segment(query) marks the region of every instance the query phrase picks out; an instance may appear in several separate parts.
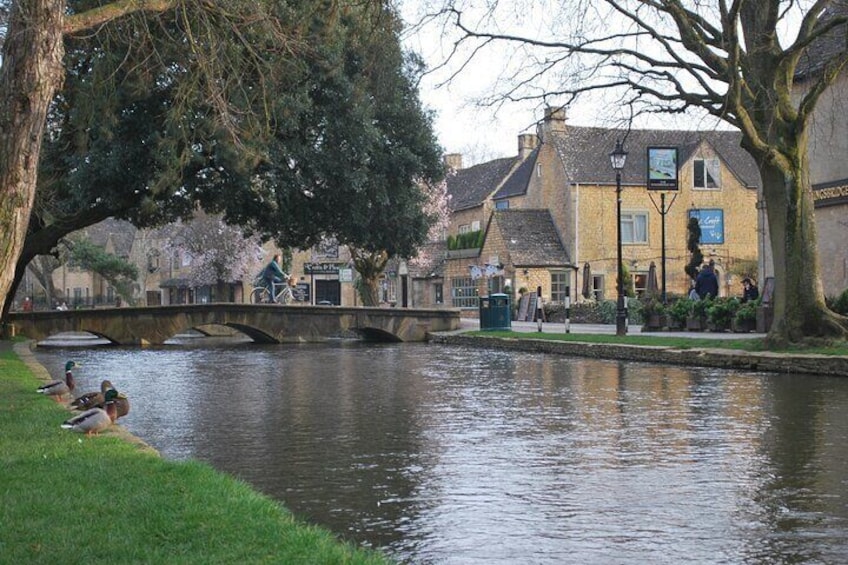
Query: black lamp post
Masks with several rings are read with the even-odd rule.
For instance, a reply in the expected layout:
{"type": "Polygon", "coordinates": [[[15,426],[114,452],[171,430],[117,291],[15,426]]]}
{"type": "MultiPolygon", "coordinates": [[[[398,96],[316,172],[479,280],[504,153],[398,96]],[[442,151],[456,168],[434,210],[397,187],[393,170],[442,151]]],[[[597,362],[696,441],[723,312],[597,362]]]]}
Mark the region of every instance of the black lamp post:
{"type": "Polygon", "coordinates": [[[616,323],[616,335],[621,336],[626,335],[627,331],[625,302],[624,291],[624,276],[622,258],[621,208],[622,199],[621,172],[625,165],[627,153],[623,148],[621,141],[617,139],[615,149],[609,154],[612,167],[616,173],[617,218],[617,300],[616,323]]]}

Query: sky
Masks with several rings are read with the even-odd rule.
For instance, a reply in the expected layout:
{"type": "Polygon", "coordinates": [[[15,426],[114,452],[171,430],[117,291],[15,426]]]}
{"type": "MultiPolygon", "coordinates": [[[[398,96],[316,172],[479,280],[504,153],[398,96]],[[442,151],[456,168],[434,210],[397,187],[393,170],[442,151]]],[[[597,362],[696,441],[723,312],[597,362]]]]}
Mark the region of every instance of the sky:
{"type": "MultiPolygon", "coordinates": [[[[457,65],[444,69],[437,68],[445,60],[452,46],[452,41],[431,27],[425,30],[404,36],[404,45],[422,56],[432,72],[424,76],[420,85],[420,95],[424,107],[435,112],[434,126],[440,142],[446,153],[463,153],[464,166],[497,158],[518,155],[518,134],[535,132],[535,122],[542,117],[542,109],[535,110],[534,104],[511,103],[497,108],[481,107],[475,102],[491,90],[504,66],[503,62],[493,58],[484,59],[458,73],[445,85],[457,65]]],[[[403,13],[408,22],[417,21],[417,2],[406,2],[403,13]]]]}
{"type": "MultiPolygon", "coordinates": [[[[511,58],[507,47],[500,44],[470,65],[458,70],[462,57],[456,57],[447,69],[438,68],[448,58],[454,43],[449,35],[457,30],[451,26],[446,30],[432,24],[419,30],[414,24],[421,21],[421,14],[429,0],[401,0],[401,13],[407,23],[407,31],[403,37],[405,47],[421,55],[431,72],[423,77],[419,87],[423,106],[435,112],[434,128],[445,153],[459,153],[463,155],[463,165],[467,166],[501,157],[517,156],[518,150],[518,136],[523,133],[536,133],[536,123],[544,117],[544,107],[540,101],[507,102],[498,107],[482,107],[475,102],[488,94],[504,91],[495,85],[501,76],[508,77],[527,60],[520,56],[511,58]]],[[[602,108],[612,100],[604,100],[605,94],[597,93],[566,109],[567,123],[571,125],[609,127],[613,126],[614,116],[606,116],[602,108]]],[[[536,13],[537,4],[519,4],[527,9],[522,13],[513,13],[504,32],[537,38],[551,33],[549,13],[536,13]]],[[[653,114],[647,123],[637,118],[633,127],[673,129],[729,127],[710,118],[690,116],[685,120],[678,116],[660,116],[653,114]]]]}

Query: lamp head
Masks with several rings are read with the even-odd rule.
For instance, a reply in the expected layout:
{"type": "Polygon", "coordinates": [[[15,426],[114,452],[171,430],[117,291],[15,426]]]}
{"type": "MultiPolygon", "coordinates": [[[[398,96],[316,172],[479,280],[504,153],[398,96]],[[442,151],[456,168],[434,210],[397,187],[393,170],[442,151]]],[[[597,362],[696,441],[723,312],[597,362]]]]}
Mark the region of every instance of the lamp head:
{"type": "Polygon", "coordinates": [[[627,156],[628,153],[624,150],[623,146],[620,140],[617,139],[615,149],[609,154],[612,167],[615,171],[620,171],[624,168],[627,156]]]}

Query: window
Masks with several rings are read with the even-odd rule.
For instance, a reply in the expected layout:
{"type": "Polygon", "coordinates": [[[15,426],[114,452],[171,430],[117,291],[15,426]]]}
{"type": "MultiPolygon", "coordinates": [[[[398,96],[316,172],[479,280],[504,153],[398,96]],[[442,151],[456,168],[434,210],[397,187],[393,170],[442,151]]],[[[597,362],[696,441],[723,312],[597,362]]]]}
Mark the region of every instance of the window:
{"type": "Polygon", "coordinates": [[[604,300],[604,287],[605,281],[603,275],[595,275],[592,277],[593,281],[592,283],[593,287],[593,294],[596,301],[600,302],[604,300]]]}
{"type": "Polygon", "coordinates": [[[443,304],[444,299],[443,298],[443,283],[436,283],[433,285],[434,295],[434,304],[443,304]]]}
{"type": "Polygon", "coordinates": [[[477,287],[474,280],[469,276],[464,278],[455,278],[451,280],[451,288],[452,306],[459,308],[476,308],[478,304],[477,293],[477,287]]]}
{"type": "Polygon", "coordinates": [[[509,209],[509,200],[500,200],[495,203],[495,206],[496,210],[505,210],[509,209]]]}
{"type": "Polygon", "coordinates": [[[647,280],[648,276],[647,273],[635,273],[633,276],[634,293],[635,291],[636,296],[641,298],[644,294],[646,290],[647,286],[647,280]]]}
{"type": "Polygon", "coordinates": [[[539,164],[537,164],[537,177],[542,177],[542,166],[539,162],[539,164]]]}
{"type": "Polygon", "coordinates": [[[479,231],[480,229],[480,221],[473,221],[471,225],[471,231],[479,231]]]}
{"type": "Polygon", "coordinates": [[[551,301],[554,303],[564,303],[566,297],[568,297],[570,293],[570,289],[568,285],[569,280],[568,273],[564,271],[551,271],[551,301]]]}
{"type": "Polygon", "coordinates": [[[693,187],[697,189],[716,190],[720,188],[720,163],[719,159],[694,159],[693,187]]]}
{"type": "Polygon", "coordinates": [[[459,226],[459,234],[462,234],[467,233],[471,231],[471,225],[469,224],[463,224],[459,226]]]}
{"type": "Polygon", "coordinates": [[[647,228],[648,216],[646,212],[622,212],[621,219],[621,227],[622,243],[629,244],[648,244],[647,228]]]}

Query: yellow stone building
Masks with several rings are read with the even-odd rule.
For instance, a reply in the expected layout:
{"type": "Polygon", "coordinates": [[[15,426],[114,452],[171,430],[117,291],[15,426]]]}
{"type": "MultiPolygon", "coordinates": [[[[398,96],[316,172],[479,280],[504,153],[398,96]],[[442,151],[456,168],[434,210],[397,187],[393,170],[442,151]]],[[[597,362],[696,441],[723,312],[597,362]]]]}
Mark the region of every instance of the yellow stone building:
{"type": "Polygon", "coordinates": [[[652,263],[662,281],[662,255],[665,246],[666,288],[669,294],[686,294],[690,281],[683,268],[689,259],[686,227],[690,216],[698,217],[702,230],[701,249],[706,260],[715,260],[720,279],[721,295],[741,295],[741,275],[755,275],[758,252],[757,190],[760,178],[752,160],[739,146],[740,134],[731,131],[621,130],[566,125],[565,111],[548,109],[536,135],[519,135],[519,150],[516,158],[499,160],[458,171],[447,180],[454,208],[449,233],[454,236],[479,224],[485,235],[480,248],[449,251],[445,269],[445,284],[451,288],[452,306],[473,309],[476,303],[470,296],[491,292],[541,289],[544,302],[557,302],[616,298],[617,210],[616,176],[608,156],[620,139],[629,156],[621,173],[622,259],[637,295],[644,291],[652,263]],[[676,148],[678,157],[678,190],[662,192],[647,189],[647,148],[676,148]],[[665,242],[663,246],[661,209],[665,211],[665,242]]]}

